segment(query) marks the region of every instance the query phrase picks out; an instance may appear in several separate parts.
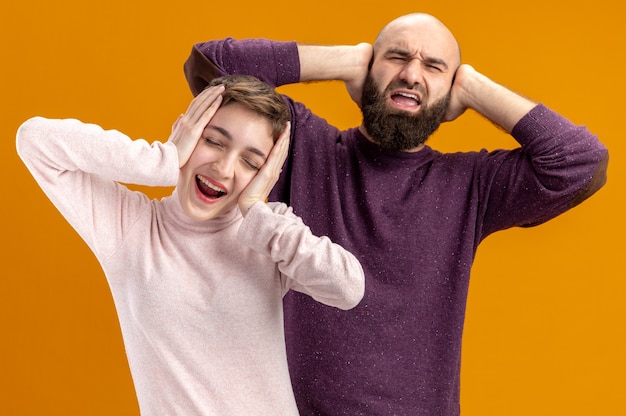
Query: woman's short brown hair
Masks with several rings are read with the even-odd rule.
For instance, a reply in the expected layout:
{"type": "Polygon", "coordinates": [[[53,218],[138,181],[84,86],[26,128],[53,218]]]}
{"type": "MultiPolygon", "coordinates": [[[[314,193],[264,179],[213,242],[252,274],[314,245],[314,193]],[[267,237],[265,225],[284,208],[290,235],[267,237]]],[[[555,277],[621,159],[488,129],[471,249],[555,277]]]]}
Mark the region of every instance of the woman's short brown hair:
{"type": "Polygon", "coordinates": [[[264,82],[252,76],[240,75],[230,75],[213,79],[206,88],[217,85],[225,85],[225,90],[222,94],[223,100],[221,105],[224,106],[233,103],[237,103],[261,115],[269,121],[272,129],[272,136],[274,141],[276,141],[285,128],[287,123],[290,119],[290,115],[289,110],[283,98],[270,86],[264,82]]]}

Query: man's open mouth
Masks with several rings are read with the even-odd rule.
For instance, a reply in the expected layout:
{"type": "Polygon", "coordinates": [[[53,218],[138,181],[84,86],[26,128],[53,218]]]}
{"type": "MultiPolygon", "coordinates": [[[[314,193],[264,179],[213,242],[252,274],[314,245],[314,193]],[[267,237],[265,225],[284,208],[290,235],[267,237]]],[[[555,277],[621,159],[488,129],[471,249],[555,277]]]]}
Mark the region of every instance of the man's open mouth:
{"type": "Polygon", "coordinates": [[[196,183],[199,190],[202,194],[208,198],[212,199],[216,199],[226,195],[227,191],[211,183],[205,178],[199,175],[196,175],[196,183]]]}
{"type": "Polygon", "coordinates": [[[416,94],[412,94],[404,92],[400,92],[391,95],[391,99],[396,103],[404,107],[415,107],[420,105],[421,101],[420,97],[416,94]]]}

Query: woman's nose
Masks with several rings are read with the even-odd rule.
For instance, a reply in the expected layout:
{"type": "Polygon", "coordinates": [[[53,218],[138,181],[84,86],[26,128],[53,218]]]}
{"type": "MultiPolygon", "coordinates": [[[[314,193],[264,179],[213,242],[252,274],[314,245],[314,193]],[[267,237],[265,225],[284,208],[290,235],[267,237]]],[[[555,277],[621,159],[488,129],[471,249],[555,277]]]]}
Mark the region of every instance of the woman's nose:
{"type": "Polygon", "coordinates": [[[230,178],[234,175],[234,171],[235,159],[232,155],[224,155],[214,162],[214,167],[217,172],[221,177],[226,178],[230,178]]]}

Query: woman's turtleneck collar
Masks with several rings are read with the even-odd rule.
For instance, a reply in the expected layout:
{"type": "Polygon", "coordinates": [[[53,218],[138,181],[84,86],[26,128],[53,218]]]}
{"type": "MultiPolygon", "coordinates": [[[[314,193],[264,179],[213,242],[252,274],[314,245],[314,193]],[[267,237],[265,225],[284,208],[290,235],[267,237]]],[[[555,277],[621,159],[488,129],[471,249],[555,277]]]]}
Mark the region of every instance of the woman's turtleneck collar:
{"type": "Polygon", "coordinates": [[[181,205],[176,188],[170,196],[161,199],[161,204],[163,208],[163,215],[168,217],[167,219],[182,229],[193,232],[207,233],[219,231],[243,219],[243,217],[237,205],[225,213],[215,218],[204,221],[194,221],[185,213],[181,205]]]}

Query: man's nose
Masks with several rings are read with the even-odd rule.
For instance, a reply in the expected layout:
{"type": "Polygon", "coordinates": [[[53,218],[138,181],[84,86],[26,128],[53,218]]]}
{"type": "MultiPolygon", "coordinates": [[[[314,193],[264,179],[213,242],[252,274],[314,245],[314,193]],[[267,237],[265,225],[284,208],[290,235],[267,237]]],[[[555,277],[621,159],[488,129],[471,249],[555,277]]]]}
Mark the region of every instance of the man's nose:
{"type": "Polygon", "coordinates": [[[407,84],[407,86],[413,86],[417,84],[421,84],[423,82],[422,71],[422,66],[420,61],[416,59],[412,59],[406,63],[399,75],[401,80],[407,84]]]}

